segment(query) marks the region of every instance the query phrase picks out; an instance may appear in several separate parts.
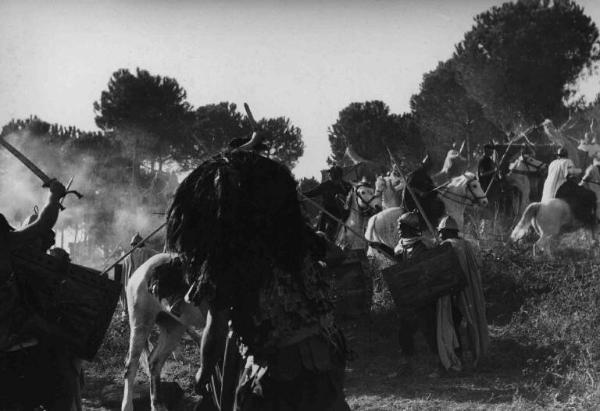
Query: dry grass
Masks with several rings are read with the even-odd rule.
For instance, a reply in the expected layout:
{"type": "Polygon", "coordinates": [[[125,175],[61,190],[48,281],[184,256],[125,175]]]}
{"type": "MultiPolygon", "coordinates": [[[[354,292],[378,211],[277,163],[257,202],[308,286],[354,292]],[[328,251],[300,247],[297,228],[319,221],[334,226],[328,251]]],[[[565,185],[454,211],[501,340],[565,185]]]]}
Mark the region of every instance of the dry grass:
{"type": "MultiPolygon", "coordinates": [[[[390,298],[380,282],[376,282],[375,304],[369,317],[342,324],[357,358],[347,364],[346,387],[348,401],[354,410],[499,410],[572,409],[598,409],[600,405],[600,392],[597,385],[600,380],[600,340],[598,336],[600,289],[600,264],[597,251],[591,252],[585,239],[574,233],[563,242],[555,260],[533,259],[530,250],[523,251],[487,242],[488,248],[480,251],[484,266],[483,275],[492,340],[490,355],[477,369],[433,378],[428,376],[433,366],[421,340],[418,367],[411,376],[397,376],[399,357],[397,341],[397,321],[390,298]]],[[[115,318],[97,360],[87,365],[87,383],[84,394],[88,409],[101,410],[101,389],[105,384],[121,383],[129,333],[127,323],[115,318]]],[[[188,399],[184,408],[190,408],[193,401],[191,379],[198,364],[198,350],[191,341],[184,341],[181,351],[181,361],[171,358],[164,368],[163,379],[179,382],[188,399]]],[[[146,378],[141,371],[138,378],[142,383],[146,378]]]]}

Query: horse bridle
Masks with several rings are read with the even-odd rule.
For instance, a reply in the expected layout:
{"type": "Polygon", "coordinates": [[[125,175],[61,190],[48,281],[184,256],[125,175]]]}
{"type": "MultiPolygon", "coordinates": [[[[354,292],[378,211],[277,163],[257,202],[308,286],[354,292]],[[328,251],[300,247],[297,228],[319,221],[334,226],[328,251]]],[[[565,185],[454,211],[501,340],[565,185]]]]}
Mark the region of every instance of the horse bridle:
{"type": "Polygon", "coordinates": [[[435,189],[439,195],[449,200],[457,203],[461,205],[466,205],[466,206],[479,204],[480,200],[488,198],[485,195],[481,196],[477,196],[474,192],[470,185],[470,183],[478,179],[475,177],[470,177],[465,174],[462,175],[467,179],[466,188],[470,195],[464,195],[453,193],[448,191],[448,185],[435,189]],[[469,202],[464,202],[460,200],[466,200],[469,202]],[[445,191],[440,191],[443,189],[445,191]]]}
{"type": "MultiPolygon", "coordinates": [[[[375,211],[375,209],[371,204],[373,201],[382,196],[382,190],[379,194],[375,194],[378,192],[376,190],[375,193],[369,201],[365,200],[362,196],[358,190],[359,188],[364,187],[369,187],[363,184],[360,184],[352,188],[357,198],[361,200],[365,205],[366,203],[366,208],[363,209],[363,208],[358,205],[358,201],[357,200],[357,205],[359,206],[359,210],[353,210],[359,212],[362,214],[366,214],[371,210],[375,211]]],[[[352,208],[351,205],[350,208],[352,208]]]]}

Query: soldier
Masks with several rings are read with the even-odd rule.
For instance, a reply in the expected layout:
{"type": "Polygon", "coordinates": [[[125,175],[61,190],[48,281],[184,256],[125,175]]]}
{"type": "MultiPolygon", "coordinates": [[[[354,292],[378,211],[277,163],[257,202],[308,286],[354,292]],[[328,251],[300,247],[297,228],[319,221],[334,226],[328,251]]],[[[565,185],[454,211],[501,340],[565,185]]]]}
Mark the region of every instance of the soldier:
{"type": "Polygon", "coordinates": [[[478,166],[478,170],[477,174],[482,188],[485,193],[488,187],[492,181],[493,176],[496,171],[496,166],[492,158],[494,150],[492,144],[485,144],[484,147],[484,152],[483,156],[479,161],[478,166]]]}
{"type": "Polygon", "coordinates": [[[576,168],[572,160],[568,158],[568,151],[562,147],[557,150],[557,158],[551,162],[548,168],[548,176],[544,184],[542,197],[541,201],[545,201],[556,197],[557,192],[562,185],[567,181],[568,177],[581,173],[580,169],[576,168]]]}
{"type": "Polygon", "coordinates": [[[123,269],[122,280],[123,288],[121,296],[121,302],[126,311],[126,304],[125,289],[129,280],[137,268],[139,267],[152,256],[157,254],[158,252],[148,247],[143,243],[139,244],[143,239],[139,233],[136,233],[132,238],[130,242],[131,247],[137,246],[125,259],[123,263],[123,269]]]}
{"type": "MultiPolygon", "coordinates": [[[[407,186],[411,186],[410,187],[422,206],[424,212],[430,220],[438,220],[443,213],[444,209],[443,203],[439,198],[435,190],[435,185],[430,175],[433,164],[428,154],[422,161],[420,167],[407,175],[407,186]]],[[[417,210],[416,203],[407,187],[403,191],[403,205],[405,210],[417,210]]],[[[424,227],[424,221],[419,215],[421,227],[424,227]]]]}
{"type": "MultiPolygon", "coordinates": [[[[417,309],[412,313],[408,313],[400,318],[399,342],[402,352],[401,365],[401,372],[411,372],[414,365],[415,346],[414,345],[414,334],[420,329],[424,335],[431,352],[436,352],[436,307],[434,302],[433,304],[417,309]]],[[[420,219],[416,213],[412,212],[402,214],[398,220],[398,228],[400,236],[400,240],[394,251],[397,258],[401,261],[408,261],[419,259],[429,247],[424,242],[421,236],[420,219]]]]}
{"type": "Polygon", "coordinates": [[[439,174],[443,174],[450,179],[459,175],[464,171],[464,167],[467,161],[463,154],[465,147],[465,141],[463,141],[459,149],[456,142],[453,142],[451,148],[447,153],[442,169],[439,174]]]}
{"type": "Polygon", "coordinates": [[[445,368],[458,370],[462,368],[461,361],[455,350],[459,344],[463,350],[468,347],[472,356],[473,363],[468,365],[475,366],[482,357],[486,355],[489,347],[489,338],[485,308],[485,301],[477,256],[469,243],[459,237],[459,231],[457,223],[450,215],[440,221],[438,228],[443,244],[450,244],[456,253],[465,279],[467,283],[464,289],[455,295],[440,297],[438,304],[438,318],[440,322],[438,326],[438,350],[442,364],[445,368]],[[466,324],[466,340],[459,343],[461,321],[466,324]]]}
{"type": "Polygon", "coordinates": [[[21,295],[12,267],[10,254],[12,250],[22,249],[47,239],[57,219],[61,200],[66,194],[65,186],[52,180],[49,184],[50,194],[49,201],[35,222],[19,230],[15,230],[9,225],[4,216],[0,215],[0,388],[0,409],[20,409],[27,410],[41,408],[51,411],[81,410],[80,385],[80,361],[76,359],[66,350],[62,344],[54,339],[49,326],[33,306],[29,305],[21,295]]]}
{"type": "MultiPolygon", "coordinates": [[[[323,208],[336,217],[343,220],[346,214],[342,204],[346,199],[348,194],[352,188],[351,184],[343,180],[343,175],[342,168],[338,166],[332,166],[329,171],[330,180],[325,181],[313,189],[302,194],[310,198],[321,196],[323,201],[323,208]]],[[[338,226],[337,221],[325,213],[321,212],[317,229],[325,233],[329,240],[334,241],[338,226]]]]}

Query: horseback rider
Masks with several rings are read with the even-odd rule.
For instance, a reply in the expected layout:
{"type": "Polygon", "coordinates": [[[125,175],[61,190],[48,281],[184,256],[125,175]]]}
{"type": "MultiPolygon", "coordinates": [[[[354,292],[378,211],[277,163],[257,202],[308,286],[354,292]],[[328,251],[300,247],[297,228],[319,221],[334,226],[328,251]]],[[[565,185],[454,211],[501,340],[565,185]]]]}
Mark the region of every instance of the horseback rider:
{"type": "Polygon", "coordinates": [[[568,152],[564,147],[560,147],[557,151],[557,158],[551,162],[548,168],[548,175],[544,184],[542,197],[541,200],[542,202],[556,197],[557,192],[559,189],[568,179],[570,177],[581,173],[580,169],[576,168],[572,160],[568,158],[568,152]]]}
{"type": "Polygon", "coordinates": [[[600,192],[600,152],[597,152],[593,158],[592,164],[587,168],[581,181],[579,185],[596,193],[596,219],[600,214],[600,195],[597,194],[600,192]]]}
{"type": "MultiPolygon", "coordinates": [[[[414,365],[415,346],[414,339],[416,332],[420,329],[425,337],[428,345],[432,353],[436,351],[436,307],[434,303],[418,309],[411,313],[407,313],[400,318],[399,331],[398,337],[402,353],[401,364],[400,362],[401,372],[411,372],[414,365]]],[[[416,212],[408,212],[401,215],[398,220],[398,228],[400,239],[394,251],[397,259],[401,261],[408,261],[419,259],[429,247],[424,242],[421,235],[420,219],[416,212]]]]}
{"type": "Polygon", "coordinates": [[[81,410],[80,383],[80,360],[74,358],[63,345],[53,337],[50,326],[41,316],[36,307],[27,302],[17,281],[11,262],[11,252],[15,250],[27,250],[34,253],[38,251],[30,248],[31,244],[48,244],[47,240],[58,217],[61,199],[66,195],[66,188],[60,183],[54,180],[47,184],[50,190],[49,200],[39,216],[33,223],[15,231],[0,213],[0,388],[0,409],[37,409],[41,407],[48,410],[81,410]]]}
{"type": "Polygon", "coordinates": [[[464,165],[467,161],[463,154],[465,147],[465,141],[463,141],[459,149],[456,142],[453,142],[450,149],[447,153],[442,169],[438,174],[445,174],[447,178],[452,178],[457,176],[461,174],[464,170],[464,165]]]}
{"type": "MultiPolygon", "coordinates": [[[[442,202],[438,199],[435,189],[435,185],[430,175],[433,163],[429,155],[426,155],[417,169],[407,175],[407,186],[403,189],[402,198],[403,208],[406,210],[416,210],[417,206],[415,201],[407,188],[410,187],[420,203],[423,207],[425,214],[431,219],[437,220],[443,212],[444,206],[442,202]]],[[[422,228],[425,222],[419,214],[422,228]]]]}
{"type": "Polygon", "coordinates": [[[470,244],[459,236],[459,229],[455,220],[450,216],[446,216],[440,222],[437,228],[442,241],[441,245],[450,244],[456,253],[467,284],[465,288],[456,294],[441,297],[438,301],[438,337],[438,353],[443,366],[447,369],[462,370],[462,365],[460,357],[467,354],[464,350],[466,341],[461,341],[460,325],[464,319],[469,344],[466,344],[471,352],[473,363],[468,365],[476,365],[480,358],[487,354],[489,346],[489,336],[485,311],[485,302],[478,260],[477,256],[470,244]],[[459,349],[455,350],[458,345],[459,349]]]}
{"type": "MultiPolygon", "coordinates": [[[[321,196],[323,208],[336,217],[344,221],[347,216],[347,212],[343,205],[349,193],[352,189],[352,185],[343,179],[343,171],[341,167],[335,165],[330,168],[328,172],[330,180],[323,182],[313,189],[302,194],[310,198],[321,196]]],[[[338,228],[338,222],[327,214],[321,211],[318,224],[317,229],[325,233],[328,239],[334,241],[338,228]]]]}
{"type": "Polygon", "coordinates": [[[487,144],[483,146],[484,152],[483,157],[479,160],[478,167],[477,176],[480,182],[483,191],[486,192],[488,188],[492,181],[494,174],[496,171],[496,165],[492,157],[494,150],[493,145],[487,144]]]}

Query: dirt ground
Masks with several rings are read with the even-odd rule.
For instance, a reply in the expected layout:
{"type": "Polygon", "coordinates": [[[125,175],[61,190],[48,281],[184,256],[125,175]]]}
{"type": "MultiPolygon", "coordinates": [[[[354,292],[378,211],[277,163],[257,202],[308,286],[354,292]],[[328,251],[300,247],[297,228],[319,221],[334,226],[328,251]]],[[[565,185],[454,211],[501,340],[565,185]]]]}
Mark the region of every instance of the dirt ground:
{"type": "MultiPolygon", "coordinates": [[[[348,363],[346,371],[346,392],[348,402],[353,410],[506,410],[541,409],[540,403],[548,403],[547,399],[541,399],[534,389],[528,385],[529,378],[522,373],[527,360],[543,353],[536,353],[533,348],[521,346],[516,342],[502,337],[503,327],[491,326],[492,342],[490,356],[475,369],[452,374],[430,375],[437,368],[426,351],[424,341],[418,339],[418,363],[411,375],[398,375],[399,354],[393,313],[343,322],[343,327],[356,358],[348,363]]],[[[119,409],[120,396],[111,402],[102,396],[106,386],[117,385],[116,394],[121,393],[124,358],[126,354],[126,337],[128,333],[126,322],[116,318],[97,360],[87,364],[84,397],[85,409],[94,411],[119,409]]],[[[184,391],[184,401],[176,408],[182,410],[192,409],[197,397],[193,394],[191,380],[198,366],[198,349],[190,339],[184,339],[176,355],[168,360],[163,371],[163,381],[176,381],[184,391]]],[[[138,383],[145,385],[147,378],[141,370],[138,374],[138,383]]]]}

